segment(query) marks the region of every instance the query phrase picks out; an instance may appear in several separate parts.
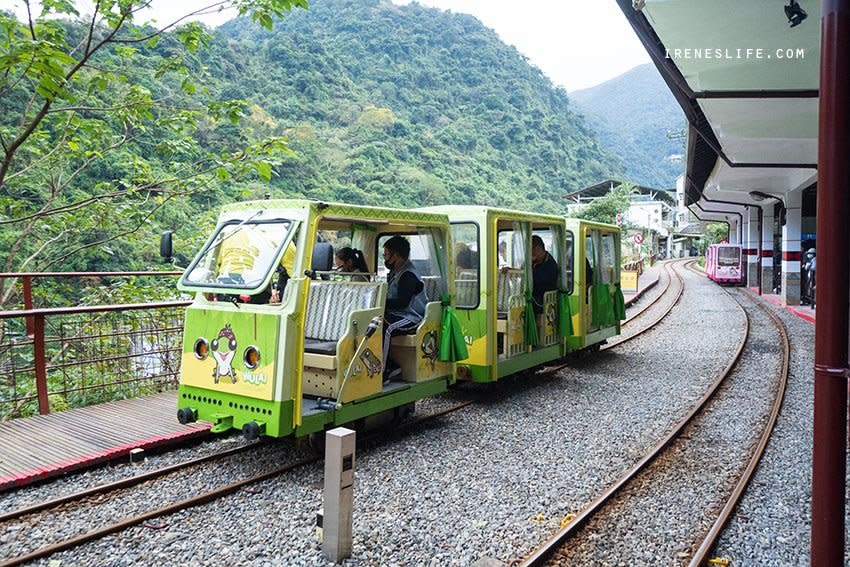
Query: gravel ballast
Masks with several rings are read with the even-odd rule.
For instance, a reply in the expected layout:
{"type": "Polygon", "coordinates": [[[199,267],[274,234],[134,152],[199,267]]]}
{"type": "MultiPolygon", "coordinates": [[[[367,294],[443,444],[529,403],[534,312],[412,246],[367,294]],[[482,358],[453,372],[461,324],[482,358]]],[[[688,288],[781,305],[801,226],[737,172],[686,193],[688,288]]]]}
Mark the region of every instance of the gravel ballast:
{"type": "MultiPolygon", "coordinates": [[[[644,454],[690,407],[730,359],[742,330],[737,308],[724,292],[703,278],[683,270],[686,286],[682,301],[656,329],[617,348],[578,360],[555,376],[506,378],[487,392],[468,387],[440,398],[419,403],[420,411],[449,400],[473,395],[482,399],[477,404],[381,442],[359,447],[356,467],[353,557],[346,564],[417,565],[460,565],[505,563],[525,556],[558,529],[561,518],[577,511],[644,454]],[[717,338],[717,328],[727,328],[729,332],[717,338]]],[[[167,564],[200,565],[211,563],[273,565],[326,564],[315,537],[315,514],[321,506],[322,465],[314,465],[257,485],[253,489],[166,518],[162,529],[136,527],[50,558],[66,564],[83,565],[167,564]]],[[[235,480],[235,467],[215,467],[195,482],[235,480]]],[[[105,503],[103,515],[116,519],[128,516],[126,505],[105,503]]],[[[62,530],[60,515],[51,529],[62,530]]],[[[0,543],[0,554],[10,551],[0,543]]]]}

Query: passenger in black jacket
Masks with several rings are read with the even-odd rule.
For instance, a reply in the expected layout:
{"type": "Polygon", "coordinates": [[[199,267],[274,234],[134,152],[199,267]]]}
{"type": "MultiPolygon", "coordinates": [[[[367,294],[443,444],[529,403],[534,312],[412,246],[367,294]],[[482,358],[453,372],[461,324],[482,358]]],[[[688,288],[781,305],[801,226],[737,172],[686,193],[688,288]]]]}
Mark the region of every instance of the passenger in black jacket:
{"type": "Polygon", "coordinates": [[[542,313],[543,307],[543,296],[545,292],[558,289],[558,265],[554,258],[546,251],[545,246],[541,237],[537,235],[533,235],[531,252],[532,260],[532,269],[533,289],[532,294],[533,302],[533,306],[535,314],[542,313]]]}

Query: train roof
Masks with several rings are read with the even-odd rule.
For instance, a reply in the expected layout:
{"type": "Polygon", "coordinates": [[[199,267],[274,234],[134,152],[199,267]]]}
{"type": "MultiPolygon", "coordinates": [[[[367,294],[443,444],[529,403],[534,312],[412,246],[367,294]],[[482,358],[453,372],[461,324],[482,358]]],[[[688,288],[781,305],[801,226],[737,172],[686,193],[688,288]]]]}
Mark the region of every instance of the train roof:
{"type": "Polygon", "coordinates": [[[564,217],[551,214],[544,214],[505,208],[477,205],[438,205],[418,209],[416,210],[446,214],[451,217],[453,214],[484,215],[496,215],[507,216],[527,220],[540,220],[563,221],[564,217]]]}
{"type": "Polygon", "coordinates": [[[341,220],[352,219],[398,220],[413,223],[420,222],[428,224],[448,222],[448,215],[435,211],[429,211],[422,209],[400,209],[385,207],[359,205],[303,199],[265,199],[232,203],[222,207],[222,215],[228,216],[237,213],[253,212],[260,210],[280,211],[287,210],[301,210],[319,213],[326,217],[337,217],[341,220]]]}

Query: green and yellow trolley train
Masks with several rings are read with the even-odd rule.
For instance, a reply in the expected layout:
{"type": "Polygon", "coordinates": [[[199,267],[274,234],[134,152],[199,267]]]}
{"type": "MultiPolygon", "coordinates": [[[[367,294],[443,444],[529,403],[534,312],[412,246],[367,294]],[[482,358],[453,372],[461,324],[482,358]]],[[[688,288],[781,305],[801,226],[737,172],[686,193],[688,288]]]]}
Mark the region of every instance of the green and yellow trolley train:
{"type": "Polygon", "coordinates": [[[619,227],[524,212],[476,206],[446,206],[407,210],[299,200],[266,200],[233,204],[223,209],[216,229],[180,279],[178,288],[195,296],[186,313],[180,377],[178,419],[184,423],[199,420],[210,422],[215,433],[240,428],[246,436],[300,437],[382,413],[401,411],[417,400],[443,392],[458,379],[492,383],[505,376],[562,359],[571,352],[593,348],[619,332],[624,313],[619,283],[619,227]],[[386,354],[381,347],[387,271],[382,261],[383,243],[399,234],[410,242],[410,260],[420,276],[427,300],[423,319],[409,334],[392,337],[386,354]],[[333,270],[334,249],[347,245],[362,250],[369,272],[352,274],[333,270]],[[549,290],[536,289],[532,254],[541,254],[531,243],[543,244],[547,253],[549,290]],[[402,372],[388,381],[383,376],[384,355],[402,372]]]}

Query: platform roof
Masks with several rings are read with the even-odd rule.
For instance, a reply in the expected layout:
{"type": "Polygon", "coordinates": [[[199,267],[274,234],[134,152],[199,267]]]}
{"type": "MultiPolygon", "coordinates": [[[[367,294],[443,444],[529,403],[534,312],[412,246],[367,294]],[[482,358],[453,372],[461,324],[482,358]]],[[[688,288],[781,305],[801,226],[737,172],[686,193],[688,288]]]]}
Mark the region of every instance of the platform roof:
{"type": "Polygon", "coordinates": [[[811,186],[816,181],[820,39],[820,3],[816,0],[798,0],[809,17],[791,29],[784,11],[787,0],[616,0],[689,120],[686,178],[688,205],[698,201],[763,204],[748,195],[752,190],[779,196],[811,186]]]}
{"type": "MultiPolygon", "coordinates": [[[[578,203],[582,199],[589,199],[602,197],[608,193],[611,189],[616,188],[623,184],[624,181],[608,179],[587,187],[566,194],[564,198],[578,203]]],[[[634,185],[635,189],[639,194],[649,196],[675,204],[675,194],[671,191],[642,186],[634,185]]]]}

